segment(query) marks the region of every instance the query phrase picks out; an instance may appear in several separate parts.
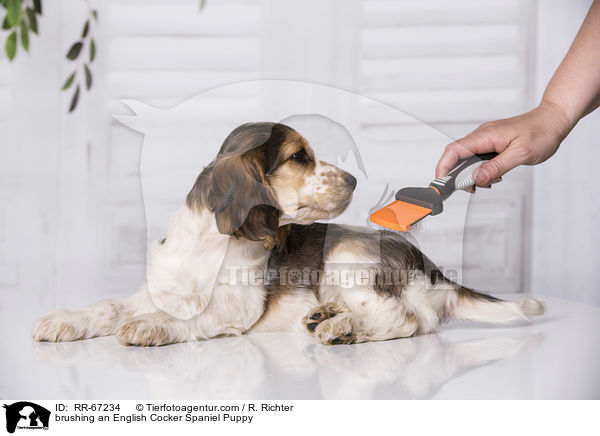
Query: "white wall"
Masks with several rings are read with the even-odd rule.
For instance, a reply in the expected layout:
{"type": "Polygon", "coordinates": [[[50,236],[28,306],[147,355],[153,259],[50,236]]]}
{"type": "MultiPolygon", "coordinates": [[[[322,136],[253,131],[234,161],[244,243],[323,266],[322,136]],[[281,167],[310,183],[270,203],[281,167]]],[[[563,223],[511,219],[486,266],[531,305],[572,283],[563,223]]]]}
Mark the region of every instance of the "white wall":
{"type": "MultiPolygon", "coordinates": [[[[512,115],[526,109],[532,102],[530,85],[535,15],[534,0],[391,1],[387,0],[323,1],[290,2],[278,0],[209,2],[200,13],[195,0],[172,0],[167,7],[163,0],[117,0],[97,3],[101,13],[97,34],[99,48],[92,93],[84,93],[76,114],[66,115],[69,97],[58,88],[73,67],[62,58],[83,23],[85,8],[81,0],[60,0],[55,8],[48,6],[41,24],[41,38],[32,38],[30,56],[20,55],[11,66],[0,56],[0,283],[0,292],[25,292],[40,295],[57,306],[72,306],[87,302],[95,291],[106,297],[129,295],[144,275],[146,226],[140,185],[139,162],[142,136],[111,119],[108,113],[123,109],[118,100],[130,97],[167,108],[219,84],[262,78],[306,80],[356,91],[413,114],[426,125],[457,139],[487,119],[512,115]]],[[[594,189],[589,175],[584,184],[585,172],[576,172],[567,184],[549,179],[566,167],[583,164],[569,155],[584,146],[593,153],[592,117],[581,124],[556,158],[536,170],[535,199],[531,202],[527,170],[517,170],[495,190],[472,197],[463,241],[464,216],[458,220],[449,211],[435,221],[448,227],[433,238],[432,258],[465,265],[465,283],[495,291],[553,292],[591,301],[594,284],[589,278],[594,265],[593,246],[597,208],[576,217],[583,231],[568,231],[572,207],[563,208],[568,190],[594,189]],[[445,248],[465,243],[464,259],[444,259],[445,248]],[[526,215],[533,209],[534,234],[522,234],[526,215]],[[588,246],[583,259],[574,252],[568,259],[562,254],[588,246]],[[523,281],[533,263],[531,286],[523,281]],[[531,241],[531,255],[522,249],[531,241]]],[[[422,133],[422,126],[392,123],[367,106],[357,116],[367,137],[370,155],[390,174],[397,165],[386,160],[390,147],[419,150],[422,159],[404,163],[397,183],[427,183],[443,145],[422,133]]],[[[538,91],[566,49],[589,1],[539,1],[538,91]]],[[[248,102],[233,98],[214,103],[217,114],[237,109],[248,102]]],[[[568,200],[577,205],[577,198],[569,192],[568,200]]]]}
{"type": "MultiPolygon", "coordinates": [[[[600,160],[600,110],[581,120],[552,159],[534,168],[533,209],[531,256],[532,263],[531,288],[533,292],[545,293],[600,305],[600,285],[596,277],[600,264],[598,245],[600,241],[600,204],[598,192],[597,173],[600,160]]],[[[536,93],[539,100],[547,83],[569,47],[592,1],[588,0],[555,0],[538,2],[538,36],[536,66],[536,93]]]]}

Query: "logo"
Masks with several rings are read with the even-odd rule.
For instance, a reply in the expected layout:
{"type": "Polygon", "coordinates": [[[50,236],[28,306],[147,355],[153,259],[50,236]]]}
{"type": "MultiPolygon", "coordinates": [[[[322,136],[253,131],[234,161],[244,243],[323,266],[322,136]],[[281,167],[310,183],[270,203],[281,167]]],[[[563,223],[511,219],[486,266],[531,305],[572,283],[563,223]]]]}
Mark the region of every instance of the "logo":
{"type": "Polygon", "coordinates": [[[23,402],[17,402],[10,405],[2,405],[6,410],[6,428],[9,433],[14,433],[16,429],[48,429],[49,421],[51,412],[45,408],[34,403],[22,401],[23,402]]]}

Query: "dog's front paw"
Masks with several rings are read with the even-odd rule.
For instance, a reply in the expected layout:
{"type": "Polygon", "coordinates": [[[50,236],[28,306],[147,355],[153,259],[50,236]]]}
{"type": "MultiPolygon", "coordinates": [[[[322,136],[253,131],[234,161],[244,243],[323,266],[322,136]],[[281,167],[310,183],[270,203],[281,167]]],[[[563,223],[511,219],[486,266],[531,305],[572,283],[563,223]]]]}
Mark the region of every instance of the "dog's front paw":
{"type": "Polygon", "coordinates": [[[322,344],[329,345],[350,344],[364,341],[364,337],[362,323],[356,316],[350,313],[344,313],[328,319],[320,323],[315,329],[314,334],[322,344]]]}
{"type": "Polygon", "coordinates": [[[159,346],[179,342],[173,336],[169,328],[168,322],[161,322],[150,315],[142,315],[128,320],[121,324],[116,335],[117,340],[123,345],[146,346],[159,346]]]}
{"type": "Polygon", "coordinates": [[[85,319],[77,316],[74,312],[66,310],[59,310],[43,316],[36,321],[32,328],[32,337],[34,341],[43,342],[61,342],[81,340],[86,338],[87,329],[85,323],[85,319]]]}

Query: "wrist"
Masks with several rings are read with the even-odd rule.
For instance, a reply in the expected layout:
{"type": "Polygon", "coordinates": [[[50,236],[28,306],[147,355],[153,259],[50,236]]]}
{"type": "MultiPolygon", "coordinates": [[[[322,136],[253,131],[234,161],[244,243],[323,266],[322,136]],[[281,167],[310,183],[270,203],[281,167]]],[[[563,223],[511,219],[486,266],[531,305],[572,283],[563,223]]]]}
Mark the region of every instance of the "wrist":
{"type": "Polygon", "coordinates": [[[561,140],[565,138],[581,118],[575,114],[571,113],[554,100],[544,95],[538,107],[538,109],[544,112],[546,117],[551,121],[551,125],[557,132],[561,136],[561,140]]]}

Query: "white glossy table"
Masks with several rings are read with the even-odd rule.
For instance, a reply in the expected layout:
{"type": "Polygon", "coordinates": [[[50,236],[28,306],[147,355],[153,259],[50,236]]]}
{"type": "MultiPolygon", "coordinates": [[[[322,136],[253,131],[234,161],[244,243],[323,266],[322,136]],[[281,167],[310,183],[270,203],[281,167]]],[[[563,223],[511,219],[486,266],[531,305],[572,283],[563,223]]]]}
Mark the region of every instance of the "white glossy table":
{"type": "Polygon", "coordinates": [[[33,343],[28,334],[34,318],[52,308],[35,307],[35,303],[0,295],[0,396],[11,399],[327,399],[596,399],[600,398],[600,308],[555,298],[546,298],[549,313],[533,322],[501,327],[467,323],[451,323],[444,326],[439,334],[407,339],[343,346],[322,346],[307,335],[285,334],[251,335],[155,348],[122,347],[111,337],[72,343],[33,343]]]}

